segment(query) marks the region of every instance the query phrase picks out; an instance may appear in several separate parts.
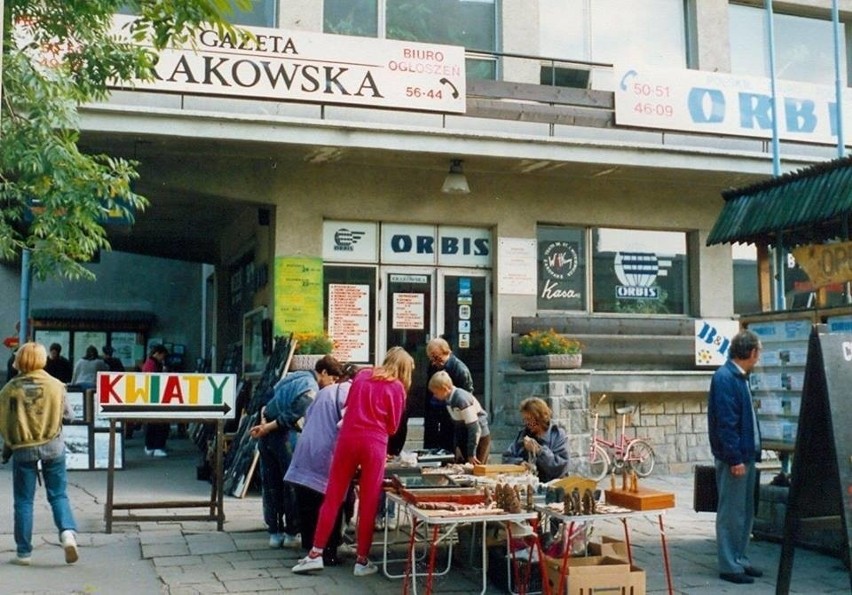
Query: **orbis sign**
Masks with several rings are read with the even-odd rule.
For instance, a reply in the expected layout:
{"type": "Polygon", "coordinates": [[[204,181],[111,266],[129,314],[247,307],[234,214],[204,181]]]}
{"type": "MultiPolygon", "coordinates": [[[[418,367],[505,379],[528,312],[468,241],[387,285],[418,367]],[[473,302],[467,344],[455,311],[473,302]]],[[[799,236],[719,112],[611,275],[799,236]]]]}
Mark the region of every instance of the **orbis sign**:
{"type": "MultiPolygon", "coordinates": [[[[770,79],[692,70],[666,70],[631,65],[616,67],[615,113],[617,125],[764,138],[772,138],[772,99],[770,79]]],[[[776,80],[776,95],[779,113],[778,126],[780,139],[835,145],[837,138],[837,108],[834,87],[776,80]]],[[[844,113],[848,113],[852,103],[844,96],[844,113]]],[[[852,130],[847,123],[845,132],[852,130]]]]}
{"type": "Polygon", "coordinates": [[[97,374],[96,399],[99,407],[98,416],[108,418],[197,418],[222,419],[234,417],[236,375],[231,374],[103,372],[97,374]]]}

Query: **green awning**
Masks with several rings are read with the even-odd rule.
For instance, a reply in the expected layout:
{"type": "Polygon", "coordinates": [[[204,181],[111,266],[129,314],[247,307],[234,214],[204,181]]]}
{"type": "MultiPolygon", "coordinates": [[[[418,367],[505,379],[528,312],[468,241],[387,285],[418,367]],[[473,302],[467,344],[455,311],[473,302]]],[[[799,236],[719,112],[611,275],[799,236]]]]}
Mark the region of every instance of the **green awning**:
{"type": "Polygon", "coordinates": [[[805,168],[740,189],[732,189],[722,193],[725,204],[706,242],[708,246],[726,243],[750,243],[762,245],[783,245],[789,247],[806,244],[822,243],[834,239],[848,239],[849,216],[852,211],[852,157],[846,157],[805,168]]]}

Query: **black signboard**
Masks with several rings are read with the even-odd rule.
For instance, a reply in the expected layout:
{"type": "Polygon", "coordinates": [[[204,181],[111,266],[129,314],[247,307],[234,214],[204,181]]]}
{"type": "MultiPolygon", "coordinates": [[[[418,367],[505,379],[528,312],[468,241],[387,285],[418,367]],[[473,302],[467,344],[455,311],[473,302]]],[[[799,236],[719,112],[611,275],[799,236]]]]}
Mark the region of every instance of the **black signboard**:
{"type": "MultiPolygon", "coordinates": [[[[776,590],[776,594],[789,594],[795,543],[800,527],[807,523],[818,523],[830,530],[842,532],[843,556],[848,569],[852,557],[852,458],[852,333],[828,333],[816,325],[810,336],[790,489],[776,590]]],[[[850,586],[852,586],[852,569],[850,569],[850,586]]]]}

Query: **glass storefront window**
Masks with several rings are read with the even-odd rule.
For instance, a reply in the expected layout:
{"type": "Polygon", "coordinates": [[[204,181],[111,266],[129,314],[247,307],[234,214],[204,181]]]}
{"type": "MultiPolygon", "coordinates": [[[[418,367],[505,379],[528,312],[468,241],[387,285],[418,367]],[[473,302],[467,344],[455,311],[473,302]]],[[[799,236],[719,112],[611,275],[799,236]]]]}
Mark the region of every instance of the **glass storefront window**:
{"type": "MultiPolygon", "coordinates": [[[[775,58],[776,78],[827,85],[833,84],[835,78],[833,28],[831,21],[774,12],[775,58]]],[[[729,5],[729,20],[731,63],[731,73],[769,78],[769,50],[766,14],[763,8],[738,5],[729,5]]],[[[846,77],[846,60],[845,51],[841,51],[841,76],[846,77]]],[[[845,49],[845,31],[841,28],[841,44],[845,49]]]]}
{"type": "MultiPolygon", "coordinates": [[[[492,52],[497,50],[496,6],[494,0],[431,0],[427,3],[408,0],[327,0],[324,4],[324,32],[338,34],[444,44],[462,46],[469,50],[492,52]]],[[[471,58],[466,61],[468,78],[481,79],[494,79],[496,75],[496,65],[493,61],[471,58]]]]}
{"type": "Polygon", "coordinates": [[[537,309],[542,310],[554,310],[585,311],[587,300],[585,230],[580,228],[539,226],[537,236],[537,258],[538,290],[537,309]]]}
{"type": "Polygon", "coordinates": [[[273,28],[277,26],[275,15],[277,0],[253,0],[251,8],[245,11],[239,9],[234,5],[233,1],[230,2],[233,13],[229,20],[234,24],[248,26],[252,26],[273,28]]]}
{"type": "MultiPolygon", "coordinates": [[[[540,48],[539,55],[549,58],[613,64],[627,61],[666,68],[686,68],[687,51],[684,0],[644,0],[640,3],[633,0],[539,0],[540,48]]],[[[593,87],[602,90],[614,90],[611,71],[607,69],[595,69],[593,87]]]]}
{"type": "Polygon", "coordinates": [[[642,314],[687,314],[689,305],[689,284],[686,234],[682,232],[651,231],[598,228],[593,230],[592,248],[593,260],[593,311],[598,312],[642,314]]]}

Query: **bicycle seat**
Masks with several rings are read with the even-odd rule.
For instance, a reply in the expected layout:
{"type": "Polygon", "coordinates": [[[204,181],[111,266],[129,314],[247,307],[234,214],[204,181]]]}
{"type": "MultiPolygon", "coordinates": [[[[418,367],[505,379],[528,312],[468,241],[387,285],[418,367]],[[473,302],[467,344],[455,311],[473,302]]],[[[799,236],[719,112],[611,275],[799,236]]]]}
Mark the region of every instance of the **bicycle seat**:
{"type": "Polygon", "coordinates": [[[627,405],[629,406],[618,407],[614,410],[618,415],[622,415],[631,414],[635,410],[635,406],[633,405],[627,405]]]}

